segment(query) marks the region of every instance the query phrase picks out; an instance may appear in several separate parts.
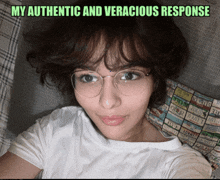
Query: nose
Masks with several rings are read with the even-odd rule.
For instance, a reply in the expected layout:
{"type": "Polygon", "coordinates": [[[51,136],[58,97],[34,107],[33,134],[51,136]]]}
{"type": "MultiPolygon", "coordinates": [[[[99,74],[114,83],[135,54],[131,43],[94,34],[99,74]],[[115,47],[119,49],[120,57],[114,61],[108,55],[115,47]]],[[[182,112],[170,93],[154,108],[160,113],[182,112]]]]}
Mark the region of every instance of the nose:
{"type": "Polygon", "coordinates": [[[121,100],[120,95],[116,87],[114,86],[113,79],[111,76],[108,76],[103,79],[103,84],[102,89],[100,94],[100,98],[99,102],[102,107],[106,109],[112,109],[117,107],[121,105],[121,100]]]}

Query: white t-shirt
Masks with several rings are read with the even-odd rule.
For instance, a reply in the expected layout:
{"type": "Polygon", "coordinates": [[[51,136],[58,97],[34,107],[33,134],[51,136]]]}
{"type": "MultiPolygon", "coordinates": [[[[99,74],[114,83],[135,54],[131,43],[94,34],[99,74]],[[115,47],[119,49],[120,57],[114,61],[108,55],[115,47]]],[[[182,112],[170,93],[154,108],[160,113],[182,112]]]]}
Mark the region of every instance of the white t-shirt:
{"type": "Polygon", "coordinates": [[[200,153],[192,149],[186,145],[182,145],[177,137],[172,137],[170,141],[157,143],[151,142],[128,142],[111,140],[107,139],[97,131],[90,119],[86,115],[82,108],[72,106],[56,110],[49,115],[37,120],[36,124],[18,136],[9,149],[10,152],[15,154],[41,169],[43,169],[42,174],[42,178],[210,178],[212,170],[210,164],[204,159],[200,153]]]}

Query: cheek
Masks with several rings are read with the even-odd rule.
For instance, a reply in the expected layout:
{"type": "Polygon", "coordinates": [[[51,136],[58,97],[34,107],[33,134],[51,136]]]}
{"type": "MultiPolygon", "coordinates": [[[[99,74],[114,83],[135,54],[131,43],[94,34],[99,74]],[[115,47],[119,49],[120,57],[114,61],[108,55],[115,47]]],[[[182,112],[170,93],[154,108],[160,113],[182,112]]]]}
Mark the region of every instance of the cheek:
{"type": "Polygon", "coordinates": [[[151,86],[149,86],[147,90],[144,92],[140,94],[135,95],[137,96],[132,96],[130,99],[129,103],[131,108],[133,108],[135,110],[140,111],[144,111],[144,113],[147,109],[150,99],[151,96],[153,92],[153,85],[151,86]]]}
{"type": "Polygon", "coordinates": [[[154,90],[154,84],[153,79],[149,79],[148,84],[148,86],[147,86],[145,91],[141,93],[138,93],[134,96],[130,96],[130,99],[132,99],[132,101],[138,104],[148,104],[149,101],[152,94],[154,90]]]}
{"type": "Polygon", "coordinates": [[[76,93],[75,94],[76,99],[80,105],[87,113],[90,117],[91,118],[93,119],[93,114],[97,113],[97,109],[101,109],[99,108],[99,104],[97,98],[87,98],[76,93]]]}
{"type": "Polygon", "coordinates": [[[142,111],[147,109],[150,99],[152,93],[150,92],[148,93],[144,93],[134,96],[131,97],[126,100],[124,100],[124,105],[131,110],[138,111],[142,111]]]}
{"type": "Polygon", "coordinates": [[[75,93],[75,96],[77,101],[81,106],[82,108],[87,109],[90,107],[91,109],[92,105],[93,103],[94,105],[94,100],[91,99],[93,98],[87,98],[78,94],[79,93],[75,93]]]}

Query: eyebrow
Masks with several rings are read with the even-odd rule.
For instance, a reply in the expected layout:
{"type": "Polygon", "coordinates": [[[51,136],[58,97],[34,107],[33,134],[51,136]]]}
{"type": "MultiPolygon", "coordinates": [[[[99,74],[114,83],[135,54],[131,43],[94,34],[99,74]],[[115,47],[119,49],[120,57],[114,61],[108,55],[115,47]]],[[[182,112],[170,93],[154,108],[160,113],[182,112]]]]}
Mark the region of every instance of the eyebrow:
{"type": "Polygon", "coordinates": [[[91,66],[87,66],[83,65],[85,66],[81,66],[77,68],[76,69],[90,70],[95,71],[95,68],[91,66]]]}
{"type": "MultiPolygon", "coordinates": [[[[134,65],[129,64],[121,66],[114,72],[118,71],[126,69],[137,66],[138,65],[134,65]]],[[[96,69],[97,67],[88,66],[84,66],[79,68],[82,69],[96,71],[96,69]]],[[[115,70],[112,71],[113,73],[114,71],[115,70]]]]}

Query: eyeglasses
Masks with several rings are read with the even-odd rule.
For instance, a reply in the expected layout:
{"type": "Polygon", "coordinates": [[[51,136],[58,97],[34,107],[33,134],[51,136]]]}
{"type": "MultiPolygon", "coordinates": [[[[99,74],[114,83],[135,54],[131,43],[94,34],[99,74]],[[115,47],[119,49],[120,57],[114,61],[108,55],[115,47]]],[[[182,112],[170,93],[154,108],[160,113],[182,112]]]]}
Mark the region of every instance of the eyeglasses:
{"type": "Polygon", "coordinates": [[[77,71],[72,74],[71,79],[72,85],[76,92],[83,96],[91,98],[99,95],[101,91],[103,86],[103,82],[105,77],[110,77],[114,78],[114,85],[122,94],[126,96],[130,96],[142,93],[146,89],[148,82],[148,78],[146,77],[150,75],[150,71],[146,74],[139,70],[126,69],[128,70],[124,70],[120,71],[113,76],[102,76],[96,72],[95,71],[83,70],[77,71]]]}

